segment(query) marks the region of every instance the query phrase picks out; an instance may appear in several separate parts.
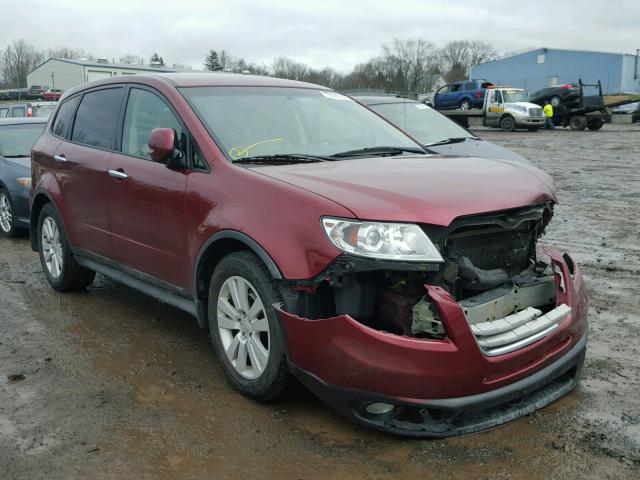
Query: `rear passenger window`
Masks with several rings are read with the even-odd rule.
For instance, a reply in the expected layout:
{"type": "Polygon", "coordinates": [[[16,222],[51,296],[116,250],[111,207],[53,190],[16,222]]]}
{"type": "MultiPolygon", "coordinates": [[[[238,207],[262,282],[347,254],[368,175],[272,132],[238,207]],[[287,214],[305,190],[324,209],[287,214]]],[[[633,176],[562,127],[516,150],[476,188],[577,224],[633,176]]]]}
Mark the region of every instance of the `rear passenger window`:
{"type": "Polygon", "coordinates": [[[71,141],[107,149],[114,149],[115,135],[123,92],[123,88],[110,88],[86,93],[82,98],[76,114],[71,141]]]}
{"type": "Polygon", "coordinates": [[[58,110],[52,129],[53,134],[68,139],[70,132],[70,128],[75,110],[80,100],[80,96],[74,96],[63,103],[58,110]]]}
{"type": "Polygon", "coordinates": [[[148,141],[151,131],[156,128],[171,128],[175,130],[184,150],[184,143],[187,137],[180,122],[164,100],[149,91],[137,88],[131,88],[128,100],[122,138],[122,153],[151,160],[148,141]]]}
{"type": "Polygon", "coordinates": [[[12,110],[12,116],[15,117],[25,117],[26,115],[26,109],[23,107],[13,107],[12,110]]]}

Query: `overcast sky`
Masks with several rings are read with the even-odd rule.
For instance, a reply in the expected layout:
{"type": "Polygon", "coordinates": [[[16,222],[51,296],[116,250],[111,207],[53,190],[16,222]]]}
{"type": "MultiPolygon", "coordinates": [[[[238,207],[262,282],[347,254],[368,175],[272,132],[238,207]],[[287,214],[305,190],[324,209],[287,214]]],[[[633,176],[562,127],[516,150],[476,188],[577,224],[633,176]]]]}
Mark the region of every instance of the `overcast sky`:
{"type": "Polygon", "coordinates": [[[318,0],[314,1],[240,0],[0,0],[3,22],[0,31],[0,49],[12,40],[22,38],[43,49],[60,46],[83,48],[95,56],[117,59],[127,53],[147,57],[158,51],[167,64],[178,63],[200,68],[209,49],[224,49],[251,62],[268,63],[276,56],[289,56],[317,67],[327,65],[344,72],[378,54],[381,45],[395,38],[424,38],[439,46],[454,39],[479,39],[491,42],[502,52],[537,46],[633,53],[640,47],[640,0],[617,0],[608,2],[597,0],[474,1],[386,0],[318,0]]]}

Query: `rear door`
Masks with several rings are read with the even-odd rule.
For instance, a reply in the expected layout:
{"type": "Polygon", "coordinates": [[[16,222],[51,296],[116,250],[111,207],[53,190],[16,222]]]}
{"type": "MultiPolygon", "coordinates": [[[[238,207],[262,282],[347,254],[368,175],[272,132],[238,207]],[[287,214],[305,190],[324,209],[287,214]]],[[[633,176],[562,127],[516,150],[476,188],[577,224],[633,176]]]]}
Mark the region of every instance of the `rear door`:
{"type": "MultiPolygon", "coordinates": [[[[124,86],[116,86],[88,91],[81,97],[71,129],[70,140],[65,139],[57,148],[55,157],[62,190],[65,223],[72,245],[110,259],[114,258],[109,228],[109,222],[107,206],[108,164],[115,146],[117,126],[124,97],[124,86]]],[[[56,117],[57,120],[68,101],[65,101],[56,117]]]]}
{"type": "Polygon", "coordinates": [[[189,289],[186,229],[185,195],[187,172],[169,170],[164,163],[158,163],[151,160],[148,145],[149,134],[155,128],[173,128],[184,143],[187,137],[186,130],[168,102],[156,91],[140,87],[132,87],[129,91],[120,143],[120,152],[113,155],[109,168],[113,176],[109,178],[109,213],[116,257],[122,265],[184,289],[189,289]]]}

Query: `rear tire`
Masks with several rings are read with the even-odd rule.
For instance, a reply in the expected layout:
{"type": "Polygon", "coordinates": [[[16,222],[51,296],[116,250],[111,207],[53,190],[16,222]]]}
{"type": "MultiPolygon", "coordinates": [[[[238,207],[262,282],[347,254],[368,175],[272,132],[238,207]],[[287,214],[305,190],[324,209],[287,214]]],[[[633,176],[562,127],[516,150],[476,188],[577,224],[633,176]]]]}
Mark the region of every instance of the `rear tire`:
{"type": "Polygon", "coordinates": [[[19,227],[16,227],[14,213],[13,215],[14,208],[11,196],[7,189],[3,187],[0,187],[0,232],[7,237],[11,238],[25,235],[26,230],[19,227]]]}
{"type": "Polygon", "coordinates": [[[252,399],[263,402],[276,400],[286,392],[292,378],[288,368],[285,352],[285,338],[281,329],[279,316],[272,304],[283,302],[278,289],[267,268],[253,253],[246,251],[232,253],[223,258],[215,269],[211,278],[209,291],[208,314],[211,338],[218,357],[232,386],[242,394],[252,399]]]}
{"type": "Polygon", "coordinates": [[[39,255],[44,273],[48,282],[54,290],[62,292],[84,289],[93,283],[95,272],[80,266],[76,261],[70,247],[63,223],[57,211],[51,204],[47,204],[42,209],[39,216],[37,234],[39,255]]]}
{"type": "Polygon", "coordinates": [[[516,127],[516,123],[514,118],[509,115],[505,115],[500,121],[500,127],[503,131],[510,132],[514,131],[516,127]]]}
{"type": "Polygon", "coordinates": [[[459,106],[460,110],[470,110],[472,107],[471,102],[467,99],[462,99],[459,106]]]}
{"type": "Polygon", "coordinates": [[[573,116],[569,121],[569,125],[572,130],[582,131],[583,130],[587,127],[587,118],[581,115],[577,115],[579,116],[573,116]]]}
{"type": "Polygon", "coordinates": [[[557,107],[560,105],[561,101],[560,97],[555,95],[551,97],[550,102],[553,107],[557,107]]]}

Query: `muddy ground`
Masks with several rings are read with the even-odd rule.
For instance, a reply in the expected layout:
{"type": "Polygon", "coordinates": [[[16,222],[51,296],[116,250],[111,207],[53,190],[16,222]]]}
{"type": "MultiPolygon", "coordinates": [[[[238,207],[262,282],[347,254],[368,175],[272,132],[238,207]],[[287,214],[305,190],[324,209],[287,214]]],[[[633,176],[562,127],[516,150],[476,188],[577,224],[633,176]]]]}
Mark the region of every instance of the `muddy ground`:
{"type": "Polygon", "coordinates": [[[544,241],[571,252],[584,270],[591,294],[589,350],[582,385],[578,390],[539,412],[490,431],[459,438],[434,441],[402,439],[366,430],[344,420],[303,390],[281,403],[260,405],[239,397],[225,382],[221,368],[215,363],[208,337],[189,316],[101,277],[87,293],[57,294],[46,285],[37,256],[31,252],[27,240],[0,239],[0,479],[212,478],[371,479],[397,478],[444,479],[567,479],[640,478],[640,250],[638,210],[640,203],[640,126],[606,126],[602,131],[517,133],[477,130],[478,135],[521,153],[555,177],[561,203],[544,241]]]}

